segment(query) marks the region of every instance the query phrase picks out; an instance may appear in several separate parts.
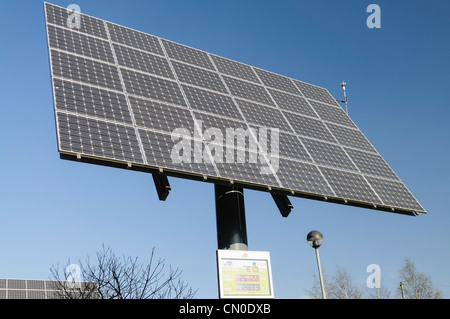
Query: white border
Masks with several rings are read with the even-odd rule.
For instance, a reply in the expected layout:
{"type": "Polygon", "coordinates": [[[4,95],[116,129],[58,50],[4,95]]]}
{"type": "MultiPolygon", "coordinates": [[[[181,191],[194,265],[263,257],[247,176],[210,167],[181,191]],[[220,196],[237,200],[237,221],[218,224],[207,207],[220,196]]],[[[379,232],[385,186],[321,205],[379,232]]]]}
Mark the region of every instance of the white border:
{"type": "Polygon", "coordinates": [[[266,251],[257,251],[235,250],[220,250],[215,251],[217,252],[217,262],[218,278],[219,298],[222,299],[274,299],[274,290],[272,276],[272,272],[270,256],[270,252],[266,251]],[[224,259],[249,260],[262,260],[267,262],[270,290],[270,295],[225,295],[223,291],[223,270],[221,261],[224,259]]]}

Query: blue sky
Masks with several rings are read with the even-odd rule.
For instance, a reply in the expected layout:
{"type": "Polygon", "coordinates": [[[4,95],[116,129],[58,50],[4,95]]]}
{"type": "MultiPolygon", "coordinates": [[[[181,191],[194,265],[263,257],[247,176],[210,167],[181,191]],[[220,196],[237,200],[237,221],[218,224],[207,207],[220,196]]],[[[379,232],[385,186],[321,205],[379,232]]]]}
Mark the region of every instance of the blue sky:
{"type": "MultiPolygon", "coordinates": [[[[338,265],[346,269],[362,288],[368,275],[366,269],[369,264],[380,264],[383,283],[394,293],[399,283],[397,272],[406,257],[410,258],[419,270],[430,277],[446,298],[450,298],[450,218],[448,204],[450,185],[449,117],[450,51],[450,2],[445,1],[184,1],[53,1],[65,7],[72,3],[78,4],[84,13],[287,76],[328,88],[335,97],[342,98],[340,82],[346,80],[349,103],[349,115],[429,213],[412,217],[291,197],[294,209],[288,218],[282,218],[268,193],[245,190],[245,200],[249,249],[271,251],[275,297],[280,298],[303,298],[311,286],[317,269],[313,250],[306,244],[305,237],[310,230],[320,230],[326,239],[321,249],[321,259],[325,272],[332,273],[338,265]],[[381,29],[368,29],[366,8],[371,3],[378,3],[381,9],[381,29]]],[[[172,191],[165,203],[158,200],[151,176],[147,174],[60,160],[57,150],[43,5],[41,1],[7,1],[0,12],[2,48],[0,52],[0,84],[2,95],[0,123],[0,278],[48,279],[51,265],[94,255],[105,243],[117,253],[147,259],[154,246],[158,257],[183,270],[183,279],[198,289],[197,298],[217,298],[215,251],[217,247],[213,184],[170,178],[172,191]]]]}

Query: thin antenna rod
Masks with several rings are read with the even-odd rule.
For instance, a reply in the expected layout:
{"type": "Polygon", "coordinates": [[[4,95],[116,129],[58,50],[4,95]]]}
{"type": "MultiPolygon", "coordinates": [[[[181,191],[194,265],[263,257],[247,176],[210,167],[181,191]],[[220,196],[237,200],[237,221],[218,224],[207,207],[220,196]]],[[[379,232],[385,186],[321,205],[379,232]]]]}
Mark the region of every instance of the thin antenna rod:
{"type": "Polygon", "coordinates": [[[343,90],[344,96],[344,100],[340,100],[336,99],[338,102],[345,103],[345,107],[347,115],[348,115],[348,109],[346,93],[346,82],[342,81],[344,82],[341,82],[341,86],[343,90]]]}
{"type": "Polygon", "coordinates": [[[346,83],[343,81],[341,84],[341,86],[343,90],[344,96],[344,100],[346,108],[346,112],[348,116],[347,98],[346,95],[346,83]]]}

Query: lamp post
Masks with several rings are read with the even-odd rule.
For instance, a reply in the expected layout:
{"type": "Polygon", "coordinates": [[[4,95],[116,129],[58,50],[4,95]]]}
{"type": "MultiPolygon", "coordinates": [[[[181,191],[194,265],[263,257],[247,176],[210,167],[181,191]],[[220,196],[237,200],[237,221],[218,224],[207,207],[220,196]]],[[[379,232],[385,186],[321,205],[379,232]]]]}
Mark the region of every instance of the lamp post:
{"type": "Polygon", "coordinates": [[[323,242],[323,235],[318,231],[312,231],[308,233],[307,238],[306,238],[309,245],[315,249],[316,256],[318,267],[320,281],[323,299],[326,299],[326,295],[324,283],[321,266],[320,261],[318,248],[320,247],[323,242]]]}

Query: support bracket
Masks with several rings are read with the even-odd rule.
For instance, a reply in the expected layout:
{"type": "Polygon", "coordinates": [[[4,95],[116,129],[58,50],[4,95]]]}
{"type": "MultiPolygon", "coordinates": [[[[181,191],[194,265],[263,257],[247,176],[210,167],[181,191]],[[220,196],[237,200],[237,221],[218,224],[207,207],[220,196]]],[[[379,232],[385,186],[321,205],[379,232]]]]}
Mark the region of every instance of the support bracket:
{"type": "Polygon", "coordinates": [[[272,196],[280,212],[283,217],[287,217],[290,213],[293,208],[293,206],[287,196],[288,195],[271,193],[272,196]]]}
{"type": "Polygon", "coordinates": [[[158,194],[159,200],[164,201],[165,201],[171,189],[167,176],[160,174],[152,174],[156,189],[158,194]]]}

